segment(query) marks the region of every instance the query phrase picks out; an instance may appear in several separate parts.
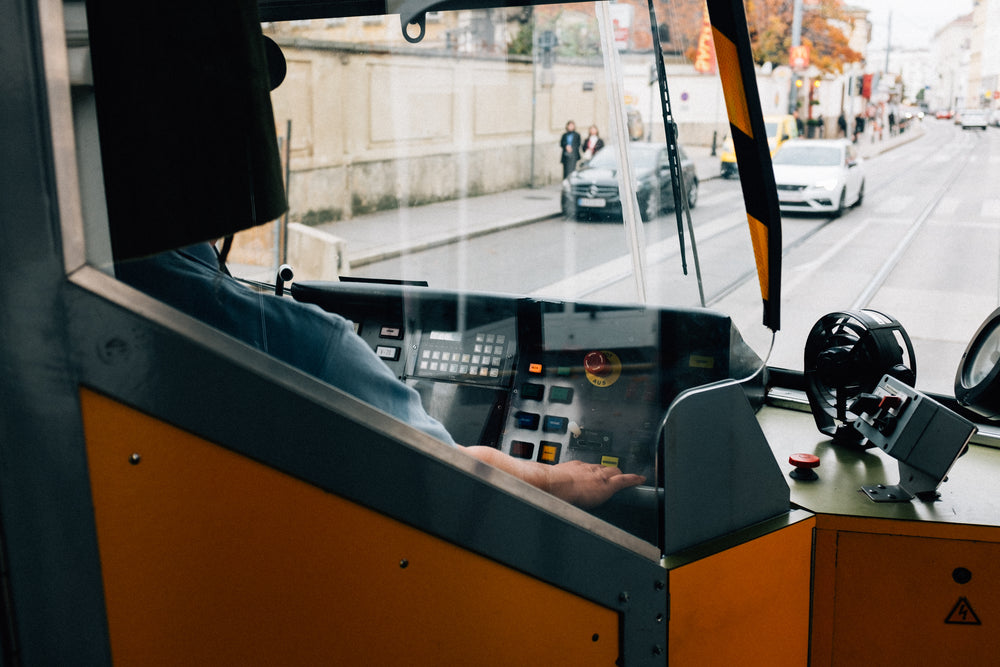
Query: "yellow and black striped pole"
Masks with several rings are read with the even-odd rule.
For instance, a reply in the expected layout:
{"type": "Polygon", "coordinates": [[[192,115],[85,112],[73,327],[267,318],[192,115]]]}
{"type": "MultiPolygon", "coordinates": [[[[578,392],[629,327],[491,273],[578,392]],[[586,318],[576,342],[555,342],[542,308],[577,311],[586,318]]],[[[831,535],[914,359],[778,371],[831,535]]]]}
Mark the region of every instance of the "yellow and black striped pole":
{"type": "Polygon", "coordinates": [[[778,206],[777,192],[756,81],[745,11],[742,0],[707,0],[717,59],[750,230],[764,307],[763,324],[775,332],[780,328],[781,256],[782,247],[780,214],[778,206]]]}

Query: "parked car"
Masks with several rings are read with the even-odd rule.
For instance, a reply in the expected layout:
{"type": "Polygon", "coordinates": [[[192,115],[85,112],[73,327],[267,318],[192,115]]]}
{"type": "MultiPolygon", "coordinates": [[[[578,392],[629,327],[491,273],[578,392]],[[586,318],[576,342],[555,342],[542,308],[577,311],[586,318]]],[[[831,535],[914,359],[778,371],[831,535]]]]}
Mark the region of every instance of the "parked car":
{"type": "Polygon", "coordinates": [[[864,199],[865,181],[864,163],[853,143],[845,139],[803,140],[789,140],[777,150],[772,159],[774,174],[778,192],[779,208],[786,212],[821,213],[833,213],[838,216],[849,206],[859,206],[864,199]]]}
{"type": "Polygon", "coordinates": [[[962,113],[960,122],[962,130],[971,129],[977,129],[986,130],[988,126],[989,118],[987,110],[967,109],[962,113]]]}
{"type": "MultiPolygon", "coordinates": [[[[584,163],[562,183],[562,211],[565,216],[576,219],[591,217],[615,217],[620,219],[623,213],[619,193],[617,151],[613,145],[607,145],[588,162],[584,163]]],[[[627,146],[636,184],[636,193],[643,222],[651,220],[664,210],[673,207],[673,192],[667,145],[642,142],[632,142],[627,146]]],[[[699,184],[693,160],[688,156],[682,147],[678,146],[688,206],[693,208],[697,201],[699,184]]]]}
{"type": "MultiPolygon", "coordinates": [[[[764,117],[765,130],[767,134],[769,147],[772,155],[781,144],[790,139],[798,138],[798,129],[794,116],[790,115],[778,115],[764,117]]],[[[738,177],[738,170],[735,152],[731,136],[727,135],[723,142],[720,158],[720,173],[723,178],[738,177]]]]}

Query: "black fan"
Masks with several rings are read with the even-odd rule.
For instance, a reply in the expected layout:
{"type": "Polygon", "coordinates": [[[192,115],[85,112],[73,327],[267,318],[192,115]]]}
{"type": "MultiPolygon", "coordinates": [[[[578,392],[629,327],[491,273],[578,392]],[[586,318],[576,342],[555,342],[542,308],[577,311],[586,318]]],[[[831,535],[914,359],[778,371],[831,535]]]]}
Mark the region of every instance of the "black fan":
{"type": "Polygon", "coordinates": [[[861,394],[872,392],[884,375],[888,374],[913,387],[916,380],[916,364],[911,341],[900,323],[891,317],[877,311],[865,309],[831,313],[824,316],[814,325],[807,338],[804,355],[804,372],[809,403],[819,430],[841,442],[858,444],[864,439],[851,425],[858,415],[851,412],[851,406],[861,394]]]}

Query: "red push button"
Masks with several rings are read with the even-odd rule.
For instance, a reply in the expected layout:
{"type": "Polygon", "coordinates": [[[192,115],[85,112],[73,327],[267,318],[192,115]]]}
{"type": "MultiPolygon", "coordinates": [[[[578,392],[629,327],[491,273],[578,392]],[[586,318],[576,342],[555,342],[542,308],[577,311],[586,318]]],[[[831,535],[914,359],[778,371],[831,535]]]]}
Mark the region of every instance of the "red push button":
{"type": "Polygon", "coordinates": [[[801,481],[810,481],[818,479],[818,475],[812,470],[820,465],[820,458],[814,455],[803,453],[799,453],[789,456],[789,463],[795,468],[789,475],[794,479],[801,481]]]}
{"type": "Polygon", "coordinates": [[[584,367],[585,371],[599,377],[603,377],[609,375],[612,371],[611,365],[605,354],[599,351],[592,351],[585,355],[584,360],[584,367]]]}

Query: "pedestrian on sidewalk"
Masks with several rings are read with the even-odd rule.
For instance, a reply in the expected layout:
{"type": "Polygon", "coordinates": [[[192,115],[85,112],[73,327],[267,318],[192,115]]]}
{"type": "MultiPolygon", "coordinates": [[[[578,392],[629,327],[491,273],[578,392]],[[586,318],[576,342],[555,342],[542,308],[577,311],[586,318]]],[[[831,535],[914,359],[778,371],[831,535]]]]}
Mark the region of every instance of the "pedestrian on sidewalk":
{"type": "Polygon", "coordinates": [[[566,178],[575,170],[577,162],[581,159],[581,139],[580,135],[576,130],[575,124],[572,120],[566,123],[565,131],[560,139],[561,156],[561,160],[563,168],[563,178],[566,178]]]}
{"type": "Polygon", "coordinates": [[[604,141],[600,138],[598,129],[595,125],[591,125],[588,131],[588,136],[584,143],[584,150],[582,156],[584,159],[589,160],[604,146],[604,141]]]}

